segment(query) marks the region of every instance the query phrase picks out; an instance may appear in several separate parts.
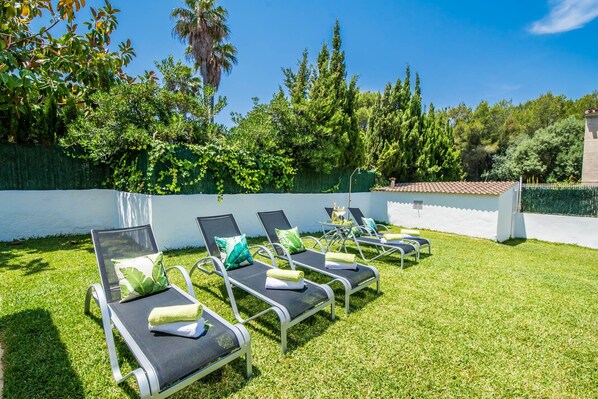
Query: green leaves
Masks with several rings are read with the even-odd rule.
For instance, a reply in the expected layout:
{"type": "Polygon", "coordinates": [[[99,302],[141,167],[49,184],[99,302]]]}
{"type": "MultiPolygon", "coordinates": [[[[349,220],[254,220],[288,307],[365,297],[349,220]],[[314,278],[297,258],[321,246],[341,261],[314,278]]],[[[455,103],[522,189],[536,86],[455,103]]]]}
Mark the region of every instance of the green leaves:
{"type": "Polygon", "coordinates": [[[220,251],[222,260],[226,270],[234,269],[243,266],[249,265],[253,263],[253,259],[249,250],[245,235],[244,234],[240,236],[228,237],[220,238],[222,237],[214,237],[216,243],[220,251]]]}
{"type": "Polygon", "coordinates": [[[83,24],[88,29],[81,34],[77,33],[76,25],[72,24],[77,14],[85,5],[85,0],[60,0],[55,10],[49,0],[33,0],[26,2],[6,2],[0,15],[0,25],[3,33],[0,37],[0,118],[5,122],[0,125],[0,140],[28,144],[54,144],[65,132],[65,126],[75,118],[80,109],[90,104],[90,96],[97,91],[106,91],[115,84],[130,80],[123,69],[135,55],[129,41],[121,44],[118,51],[109,51],[110,36],[117,25],[116,10],[106,1],[104,7],[92,11],[91,19],[83,24]],[[58,106],[50,116],[40,111],[50,97],[55,97],[58,106]],[[59,36],[53,36],[54,31],[64,32],[59,36]],[[42,26],[34,31],[31,26],[42,26]],[[49,20],[51,25],[42,25],[49,20]]]}
{"type": "Polygon", "coordinates": [[[147,295],[153,292],[154,286],[154,281],[143,273],[137,269],[132,267],[130,268],[124,268],[120,269],[121,272],[127,280],[130,285],[135,292],[141,296],[147,295]]]}
{"type": "Polygon", "coordinates": [[[160,291],[168,287],[169,282],[168,282],[163,265],[163,255],[164,254],[160,253],[154,262],[152,270],[152,277],[154,281],[154,291],[160,291]]]}
{"type": "Polygon", "coordinates": [[[252,256],[247,254],[248,250],[246,243],[237,242],[233,247],[230,253],[227,254],[227,263],[230,265],[234,264],[239,265],[243,262],[247,260],[247,258],[252,256]]]}
{"type": "Polygon", "coordinates": [[[305,247],[303,244],[299,234],[298,227],[294,227],[294,228],[286,230],[275,229],[276,234],[281,245],[282,245],[288,250],[290,254],[293,254],[305,251],[305,247]]]}
{"type": "MultiPolygon", "coordinates": [[[[315,65],[308,65],[308,53],[304,50],[296,72],[289,68],[283,69],[284,77],[284,85],[287,91],[288,99],[282,89],[274,97],[268,105],[269,121],[277,135],[273,135],[273,141],[277,144],[275,148],[283,150],[285,155],[292,157],[299,169],[309,169],[327,173],[338,167],[345,168],[361,166],[363,159],[363,147],[357,124],[356,110],[355,105],[357,101],[356,76],[349,83],[346,78],[344,53],[341,49],[340,28],[337,21],[332,42],[332,52],[325,43],[319,54],[315,65]]],[[[253,109],[257,111],[257,104],[253,109]]]]}
{"type": "Polygon", "coordinates": [[[456,145],[463,157],[463,168],[469,180],[506,179],[517,179],[522,175],[527,178],[543,181],[565,180],[572,181],[579,179],[580,172],[577,159],[581,154],[578,148],[582,143],[579,139],[560,141],[564,138],[558,133],[552,141],[562,143],[556,149],[556,153],[545,158],[538,158],[536,149],[543,148],[544,153],[551,143],[543,143],[533,138],[538,134],[545,134],[544,130],[571,117],[583,122],[583,112],[589,108],[598,107],[598,91],[594,91],[576,100],[549,92],[521,104],[515,104],[511,101],[503,100],[491,105],[486,101],[482,101],[475,107],[468,107],[463,103],[448,110],[447,114],[450,118],[456,145]],[[570,160],[553,173],[554,166],[550,162],[558,157],[570,160]],[[523,164],[518,161],[510,162],[516,158],[527,161],[523,164]],[[523,157],[525,151],[531,158],[523,157]],[[515,151],[521,155],[515,156],[515,151]]]}
{"type": "Polygon", "coordinates": [[[523,135],[508,147],[504,154],[499,154],[493,157],[493,163],[492,170],[484,174],[485,178],[504,180],[515,180],[521,175],[525,181],[555,182],[562,181],[574,182],[580,180],[583,154],[583,143],[584,125],[583,121],[572,116],[547,127],[536,131],[532,136],[523,135]]]}
{"type": "Polygon", "coordinates": [[[125,302],[136,298],[165,290],[170,286],[163,265],[163,255],[161,252],[156,254],[148,255],[135,258],[113,260],[115,268],[115,272],[119,280],[119,284],[121,292],[121,302],[125,302]]]}
{"type": "MultiPolygon", "coordinates": [[[[462,175],[459,154],[453,142],[451,126],[446,115],[435,112],[432,104],[427,114],[423,113],[419,74],[415,78],[415,87],[411,90],[411,72],[407,66],[404,81],[397,79],[394,85],[387,83],[384,93],[372,96],[372,93],[364,93],[361,102],[367,103],[369,118],[365,135],[367,164],[378,170],[385,178],[394,177],[401,181],[437,181],[460,180],[462,175]]],[[[359,113],[364,115],[365,110],[359,113]]]]}

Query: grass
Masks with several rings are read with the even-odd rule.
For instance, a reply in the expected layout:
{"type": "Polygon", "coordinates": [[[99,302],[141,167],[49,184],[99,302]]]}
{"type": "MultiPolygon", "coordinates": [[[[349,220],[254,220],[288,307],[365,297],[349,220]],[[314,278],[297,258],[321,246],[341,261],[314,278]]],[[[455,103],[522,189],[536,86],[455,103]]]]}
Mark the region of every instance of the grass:
{"type": "MultiPolygon", "coordinates": [[[[254,378],[244,379],[242,360],[236,361],[174,396],[179,398],[334,397],[464,397],[598,398],[598,251],[574,246],[519,240],[504,244],[443,233],[425,232],[433,243],[433,256],[424,256],[417,265],[408,260],[403,271],[395,257],[372,263],[381,271],[381,296],[370,288],[352,296],[352,314],[344,315],[341,295],[337,295],[337,321],[331,322],[326,311],[289,330],[289,353],[281,355],[276,318],[266,317],[248,324],[254,355],[254,378]]],[[[15,246],[0,242],[0,341],[4,350],[5,398],[71,397],[76,398],[114,398],[138,396],[134,381],[117,386],[112,379],[98,308],[93,306],[93,318],[83,315],[83,302],[87,286],[100,281],[89,236],[32,239],[15,246]]],[[[193,277],[197,298],[232,322],[233,317],[218,278],[197,273],[193,277]]],[[[166,252],[166,266],[178,264],[188,267],[206,252],[201,248],[166,252]]],[[[121,340],[117,339],[122,367],[126,372],[137,365],[121,340]]],[[[264,309],[263,304],[238,292],[242,311],[264,309]]],[[[183,287],[182,281],[173,273],[173,282],[183,287]]],[[[309,278],[324,281],[311,273],[309,278]]]]}

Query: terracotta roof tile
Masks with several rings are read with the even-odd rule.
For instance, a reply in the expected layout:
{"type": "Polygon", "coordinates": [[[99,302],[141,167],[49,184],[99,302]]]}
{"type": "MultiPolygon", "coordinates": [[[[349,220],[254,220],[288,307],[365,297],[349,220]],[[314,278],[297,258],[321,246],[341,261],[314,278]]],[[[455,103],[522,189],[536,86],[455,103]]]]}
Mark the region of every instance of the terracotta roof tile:
{"type": "Polygon", "coordinates": [[[513,187],[518,182],[509,182],[429,182],[407,183],[396,183],[394,189],[389,186],[376,188],[375,191],[400,192],[436,193],[457,194],[486,195],[499,195],[513,187]]]}

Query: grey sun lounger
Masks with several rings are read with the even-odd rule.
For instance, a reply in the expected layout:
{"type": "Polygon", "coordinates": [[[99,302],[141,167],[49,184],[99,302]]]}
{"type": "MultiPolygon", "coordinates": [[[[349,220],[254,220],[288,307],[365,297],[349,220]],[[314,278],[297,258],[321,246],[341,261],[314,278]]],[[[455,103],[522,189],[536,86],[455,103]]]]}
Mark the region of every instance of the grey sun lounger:
{"type": "Polygon", "coordinates": [[[247,378],[252,374],[250,337],[245,327],[240,324],[233,325],[208,308],[204,306],[203,317],[210,326],[203,335],[195,339],[151,332],[148,328],[148,315],[154,307],[188,304],[198,302],[195,298],[191,281],[185,269],[179,266],[170,267],[165,271],[176,270],[182,274],[187,286],[188,293],[173,285],[162,292],[132,300],[124,303],[120,303],[121,294],[112,259],[130,258],[157,253],[158,249],[150,225],[109,230],[91,230],[97,262],[101,278],[101,284],[94,284],[89,287],[85,301],[85,313],[90,315],[90,305],[92,297],[100,307],[103,327],[113,375],[118,384],[132,377],[136,377],[141,398],[165,398],[180,390],[237,358],[245,356],[247,378]],[[119,364],[112,328],[117,329],[123,340],[135,357],[140,367],[123,376],[119,364]]]}
{"type": "MultiPolygon", "coordinates": [[[[380,235],[378,231],[373,231],[365,226],[363,224],[362,219],[366,216],[361,212],[360,208],[349,208],[349,211],[356,222],[362,229],[362,231],[364,227],[370,235],[380,238],[380,235]]],[[[413,236],[405,237],[405,241],[413,243],[417,245],[419,253],[423,248],[428,248],[428,253],[431,254],[431,243],[428,239],[420,237],[413,236]]],[[[376,224],[377,228],[379,229],[381,228],[388,232],[390,231],[387,226],[380,224],[376,224]]]]}
{"type": "Polygon", "coordinates": [[[306,236],[302,238],[312,239],[320,248],[320,252],[309,249],[299,253],[291,254],[279,243],[275,229],[280,229],[284,230],[293,228],[282,210],[266,212],[258,212],[258,217],[265,231],[271,246],[278,257],[288,260],[290,264],[295,264],[319,273],[333,278],[328,285],[336,281],[340,282],[343,286],[345,290],[345,307],[346,313],[349,313],[349,299],[350,295],[363,289],[376,282],[376,289],[379,294],[380,275],[378,271],[375,267],[359,264],[356,270],[332,270],[325,267],[325,251],[323,245],[317,238],[310,236],[306,236]]]}
{"type": "Polygon", "coordinates": [[[335,319],[334,298],[333,290],[328,286],[317,284],[305,279],[305,287],[301,290],[273,290],[265,288],[266,273],[270,268],[277,267],[276,259],[265,246],[252,246],[251,249],[270,258],[271,266],[254,258],[254,264],[226,271],[218,256],[220,252],[215,242],[214,236],[229,237],[241,235],[240,230],[232,214],[197,218],[197,222],[210,256],[199,260],[192,267],[190,275],[197,269],[207,274],[215,274],[223,278],[225,286],[233,312],[237,320],[243,324],[259,317],[270,311],[275,313],[280,320],[282,352],[286,352],[287,346],[287,329],[330,306],[331,320],[335,319]],[[232,288],[237,287],[270,305],[269,308],[244,319],[240,316],[232,288]],[[211,264],[212,270],[206,269],[211,264]]]}
{"type": "MultiPolygon", "coordinates": [[[[355,243],[361,257],[366,261],[371,261],[381,257],[397,253],[400,254],[401,268],[404,268],[404,260],[405,256],[413,256],[415,261],[419,262],[419,247],[417,243],[404,240],[404,242],[398,243],[390,243],[382,242],[381,237],[376,234],[371,233],[371,229],[363,226],[358,223],[358,226],[361,232],[368,235],[355,236],[354,234],[348,234],[348,239],[355,243]],[[360,244],[374,246],[377,252],[377,255],[368,259],[363,252],[360,244]]],[[[332,217],[332,208],[328,208],[324,207],[329,216],[332,217]]],[[[350,210],[356,208],[349,208],[350,210]]]]}

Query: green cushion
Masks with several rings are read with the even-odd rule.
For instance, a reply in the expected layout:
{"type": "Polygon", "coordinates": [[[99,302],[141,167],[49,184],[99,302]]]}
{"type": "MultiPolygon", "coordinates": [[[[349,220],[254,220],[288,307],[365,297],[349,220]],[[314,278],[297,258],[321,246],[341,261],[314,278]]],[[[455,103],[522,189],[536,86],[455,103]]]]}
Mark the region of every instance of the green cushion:
{"type": "Polygon", "coordinates": [[[362,219],[363,225],[374,232],[377,232],[377,227],[375,221],[371,218],[362,217],[362,219]]]}
{"type": "Polygon", "coordinates": [[[253,264],[253,259],[248,246],[245,234],[244,235],[229,237],[219,237],[215,236],[215,241],[220,251],[222,261],[226,270],[234,269],[239,267],[253,264]]]}
{"type": "Polygon", "coordinates": [[[135,258],[119,259],[113,259],[116,274],[118,278],[121,292],[121,298],[120,302],[124,302],[141,297],[162,291],[169,287],[169,283],[164,269],[162,252],[135,258]]]}
{"type": "Polygon", "coordinates": [[[283,230],[275,229],[276,234],[281,245],[283,245],[288,251],[291,254],[302,252],[306,250],[303,244],[299,234],[298,227],[291,228],[293,229],[283,230]]]}

